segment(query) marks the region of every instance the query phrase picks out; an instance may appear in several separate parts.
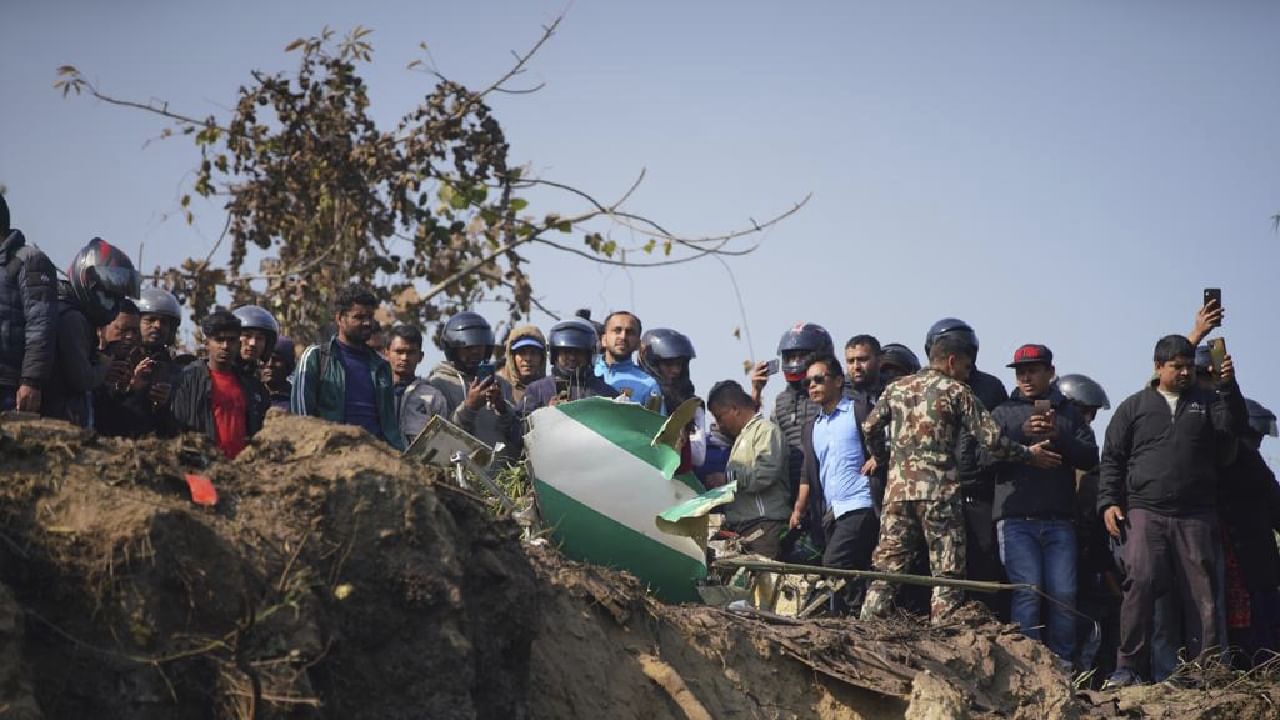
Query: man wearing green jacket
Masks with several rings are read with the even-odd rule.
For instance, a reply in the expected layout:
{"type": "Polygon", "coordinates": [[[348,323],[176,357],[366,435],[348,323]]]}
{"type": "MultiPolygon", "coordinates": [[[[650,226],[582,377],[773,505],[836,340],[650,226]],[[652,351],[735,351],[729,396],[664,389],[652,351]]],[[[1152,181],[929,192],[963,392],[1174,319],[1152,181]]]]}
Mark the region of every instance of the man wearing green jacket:
{"type": "Polygon", "coordinates": [[[794,507],[790,499],[787,446],[784,435],[777,423],[758,414],[751,396],[735,381],[722,381],[714,386],[708,396],[708,408],[715,418],[720,431],[734,438],[726,470],[729,482],[736,484],[735,500],[725,507],[723,527],[738,534],[744,551],[773,559],[779,556],[783,539],[793,513],[798,518],[807,501],[807,487],[803,487],[794,507]]]}
{"type": "Polygon", "coordinates": [[[366,288],[352,284],[338,293],[334,322],[338,332],[327,344],[308,346],[299,360],[292,388],[291,413],[301,415],[309,415],[340,423],[359,426],[397,449],[404,449],[404,438],[398,422],[392,373],[389,363],[368,346],[375,324],[376,297],[366,288]]]}

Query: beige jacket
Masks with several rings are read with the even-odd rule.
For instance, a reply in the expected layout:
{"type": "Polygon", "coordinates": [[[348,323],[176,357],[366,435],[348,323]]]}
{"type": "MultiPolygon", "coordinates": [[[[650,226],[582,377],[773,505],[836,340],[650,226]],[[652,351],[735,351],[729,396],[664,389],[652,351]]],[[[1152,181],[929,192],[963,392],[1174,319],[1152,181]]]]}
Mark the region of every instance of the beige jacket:
{"type": "Polygon", "coordinates": [[[788,520],[792,510],[789,493],[788,454],[783,431],[774,421],[757,415],[742,430],[734,441],[726,469],[728,481],[737,485],[735,500],[725,508],[725,523],[734,524],[759,519],[788,520]]]}

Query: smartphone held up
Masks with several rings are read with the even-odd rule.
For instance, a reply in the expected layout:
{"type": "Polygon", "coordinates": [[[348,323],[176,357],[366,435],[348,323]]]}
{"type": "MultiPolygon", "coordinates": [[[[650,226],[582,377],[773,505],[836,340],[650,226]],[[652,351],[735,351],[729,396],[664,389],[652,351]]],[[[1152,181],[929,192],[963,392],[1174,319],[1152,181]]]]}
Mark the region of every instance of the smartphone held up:
{"type": "Polygon", "coordinates": [[[1209,315],[1212,321],[1211,327],[1215,328],[1220,327],[1223,323],[1223,316],[1222,293],[1221,288],[1203,288],[1202,305],[1205,313],[1209,315]]]}

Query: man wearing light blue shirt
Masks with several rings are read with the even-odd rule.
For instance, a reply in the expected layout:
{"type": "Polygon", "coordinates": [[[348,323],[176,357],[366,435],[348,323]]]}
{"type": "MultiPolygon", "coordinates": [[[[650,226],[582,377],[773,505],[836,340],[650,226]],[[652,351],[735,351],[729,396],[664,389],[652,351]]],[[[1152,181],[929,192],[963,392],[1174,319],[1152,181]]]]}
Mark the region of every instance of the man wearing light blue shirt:
{"type": "MultiPolygon", "coordinates": [[[[810,399],[821,408],[802,433],[804,456],[802,483],[809,485],[809,502],[821,502],[825,548],[822,564],[831,568],[864,570],[870,568],[871,556],[879,536],[879,522],[874,510],[870,480],[863,472],[865,460],[861,436],[852,401],[844,396],[844,379],[839,361],[833,356],[820,355],[809,359],[804,380],[810,399]]],[[[844,592],[834,600],[837,612],[857,612],[865,591],[865,581],[848,581],[844,592]]]]}
{"type": "Polygon", "coordinates": [[[596,374],[621,394],[628,396],[631,401],[662,412],[662,395],[659,383],[632,360],[632,356],[639,347],[641,338],[641,324],[639,318],[627,311],[614,311],[606,319],[604,325],[605,329],[602,341],[604,352],[596,366],[596,374]]]}

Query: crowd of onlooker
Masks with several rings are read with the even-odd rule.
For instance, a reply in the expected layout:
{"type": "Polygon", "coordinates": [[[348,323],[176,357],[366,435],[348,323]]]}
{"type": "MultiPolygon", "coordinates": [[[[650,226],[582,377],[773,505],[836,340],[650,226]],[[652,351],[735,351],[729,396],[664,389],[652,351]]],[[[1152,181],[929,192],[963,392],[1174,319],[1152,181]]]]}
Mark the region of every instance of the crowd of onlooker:
{"type": "MultiPolygon", "coordinates": [[[[681,443],[681,467],[708,488],[735,486],[722,526],[747,552],[823,566],[1014,583],[1016,590],[979,596],[995,614],[1044,642],[1066,667],[1101,669],[1112,686],[1165,679],[1179,661],[1219,652],[1240,666],[1259,662],[1280,648],[1280,486],[1259,451],[1264,436],[1277,434],[1275,414],[1242,394],[1225,347],[1200,345],[1224,318],[1220,300],[1205,302],[1190,334],[1161,337],[1153,349],[1151,383],[1118,405],[1099,445],[1091,424],[1111,404],[1103,388],[1084,374],[1060,374],[1049,346],[1023,344],[1009,360],[1015,389],[975,367],[980,344],[974,329],[950,317],[927,330],[923,363],[908,347],[860,333],[849,338],[840,357],[827,330],[806,322],[784,332],[775,359],[753,366],[748,384],[722,380],[700,395],[690,377],[695,348],[687,336],[669,328],[645,329],[635,313],[616,310],[597,324],[585,310],[544,332],[534,325],[515,326],[500,340],[482,315],[463,311],[441,323],[436,341],[445,356],[424,378],[416,374],[426,355],[423,331],[411,325],[379,326],[375,293],[358,285],[339,290],[333,310],[334,335],[318,344],[297,348],[268,310],[251,304],[199,317],[199,347],[192,354],[177,347],[183,306],[166,288],[144,287],[127,254],[98,238],[77,251],[61,279],[48,258],[10,226],[8,209],[0,197],[0,409],[40,413],[117,437],[202,433],[232,460],[246,447],[270,411],[307,415],[359,427],[398,450],[408,447],[433,417],[443,417],[496,449],[499,466],[522,459],[524,418],[543,407],[597,396],[633,402],[665,415],[694,398],[700,402],[681,443]],[[762,412],[762,392],[779,373],[784,379],[770,412],[762,412]]],[[[960,588],[942,585],[927,591],[850,580],[832,597],[831,613],[872,618],[903,608],[945,622],[965,598],[960,588]]]]}

